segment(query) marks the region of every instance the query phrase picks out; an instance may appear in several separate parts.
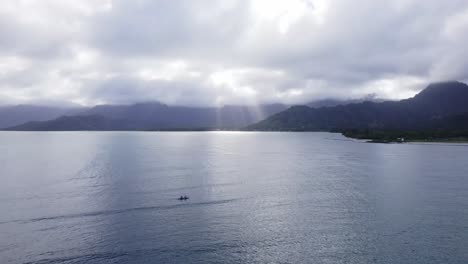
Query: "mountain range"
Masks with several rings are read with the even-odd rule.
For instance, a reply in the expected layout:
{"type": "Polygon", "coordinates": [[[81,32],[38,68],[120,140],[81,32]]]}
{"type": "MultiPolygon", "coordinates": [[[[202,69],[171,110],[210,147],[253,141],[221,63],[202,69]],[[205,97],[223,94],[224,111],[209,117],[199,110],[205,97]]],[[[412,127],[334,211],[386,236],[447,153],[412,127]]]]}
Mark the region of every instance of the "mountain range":
{"type": "Polygon", "coordinates": [[[295,106],[274,115],[260,122],[248,127],[249,130],[283,131],[336,131],[353,129],[394,130],[446,129],[461,129],[468,128],[466,121],[468,117],[468,85],[460,82],[451,81],[431,84],[425,89],[412,98],[399,101],[381,102],[365,102],[331,107],[313,108],[306,106],[295,106]]]}
{"type": "Polygon", "coordinates": [[[45,121],[57,118],[64,115],[73,115],[80,112],[85,108],[76,106],[60,106],[28,105],[15,105],[13,106],[0,106],[0,128],[5,128],[19,125],[29,121],[45,121]]]}
{"type": "MultiPolygon", "coordinates": [[[[100,105],[93,107],[53,107],[29,105],[24,105],[5,107],[0,107],[0,127],[9,130],[101,130],[160,130],[183,129],[188,130],[209,129],[239,129],[260,121],[276,113],[285,110],[291,106],[280,104],[266,104],[258,106],[241,106],[231,105],[220,107],[200,107],[170,106],[156,102],[146,102],[126,105],[100,105]]],[[[314,107],[344,105],[356,102],[364,99],[339,100],[335,99],[324,99],[311,102],[307,105],[314,107]]]]}
{"type": "Polygon", "coordinates": [[[468,85],[460,82],[452,81],[431,84],[413,98],[397,101],[383,101],[372,98],[356,100],[338,100],[328,99],[312,102],[306,105],[290,106],[279,104],[271,104],[256,106],[190,107],[180,106],[170,106],[156,102],[139,103],[127,105],[99,105],[94,107],[68,108],[29,106],[0,107],[0,126],[6,130],[43,131],[84,130],[196,130],[237,129],[271,131],[340,131],[352,129],[399,130],[443,129],[449,130],[460,129],[468,129],[468,85]]]}
{"type": "Polygon", "coordinates": [[[6,128],[6,130],[45,131],[78,130],[174,130],[184,129],[188,130],[211,129],[231,129],[240,128],[264,119],[269,116],[287,109],[287,106],[279,104],[262,105],[257,107],[249,106],[200,107],[170,106],[156,102],[147,102],[128,105],[100,105],[90,108],[84,108],[79,111],[61,116],[57,116],[49,120],[37,120],[31,121],[6,128]]]}

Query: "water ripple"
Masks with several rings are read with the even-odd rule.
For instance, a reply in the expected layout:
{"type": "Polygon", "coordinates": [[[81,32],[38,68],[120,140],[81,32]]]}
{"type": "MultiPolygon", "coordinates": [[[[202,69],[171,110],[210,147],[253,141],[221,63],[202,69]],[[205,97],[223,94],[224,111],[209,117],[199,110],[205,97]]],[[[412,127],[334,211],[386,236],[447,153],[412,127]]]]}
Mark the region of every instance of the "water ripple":
{"type": "Polygon", "coordinates": [[[76,218],[89,217],[100,216],[120,214],[131,212],[139,211],[162,210],[168,210],[172,209],[189,207],[206,206],[224,204],[236,201],[237,199],[229,199],[223,200],[204,202],[194,203],[183,203],[164,206],[149,206],[128,208],[124,209],[110,210],[105,210],[101,211],[91,212],[76,214],[71,214],[52,216],[43,217],[24,220],[15,220],[0,222],[0,224],[15,223],[21,223],[25,224],[30,223],[44,221],[76,218]]]}

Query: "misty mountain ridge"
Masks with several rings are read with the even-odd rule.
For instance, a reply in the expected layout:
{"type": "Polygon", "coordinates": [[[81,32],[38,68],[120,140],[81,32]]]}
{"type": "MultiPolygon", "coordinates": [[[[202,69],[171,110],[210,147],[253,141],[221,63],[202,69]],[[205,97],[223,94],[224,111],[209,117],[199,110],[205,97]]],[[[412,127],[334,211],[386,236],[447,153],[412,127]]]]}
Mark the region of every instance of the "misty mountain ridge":
{"type": "Polygon", "coordinates": [[[19,125],[8,128],[6,130],[158,130],[181,129],[231,129],[240,128],[264,119],[269,116],[284,110],[289,107],[281,104],[275,104],[255,106],[224,106],[219,108],[211,107],[196,107],[170,106],[157,102],[146,102],[127,105],[100,105],[90,108],[85,109],[73,115],[62,116],[48,121],[32,121],[19,125]]]}
{"type": "Polygon", "coordinates": [[[30,121],[45,121],[57,118],[64,115],[73,115],[78,113],[84,109],[84,108],[77,106],[52,106],[36,105],[32,105],[22,104],[24,105],[4,106],[0,106],[0,128],[4,128],[18,125],[30,121]]]}
{"type": "Polygon", "coordinates": [[[385,99],[377,98],[375,94],[371,94],[362,98],[352,99],[343,99],[327,98],[310,102],[304,105],[313,108],[331,107],[356,103],[371,102],[379,102],[390,101],[385,99]]]}
{"type": "Polygon", "coordinates": [[[255,106],[239,106],[231,105],[220,107],[201,107],[171,106],[156,102],[145,102],[126,105],[99,105],[45,121],[33,121],[10,127],[8,130],[170,130],[241,129],[245,127],[249,130],[266,130],[273,131],[280,130],[303,131],[332,131],[346,129],[422,129],[436,126],[454,128],[459,127],[456,120],[464,120],[464,114],[468,112],[468,89],[466,84],[458,82],[442,82],[431,84],[413,98],[396,101],[387,101],[381,102],[374,98],[346,100],[324,99],[300,106],[289,106],[281,104],[275,104],[255,106]]]}
{"type": "MultiPolygon", "coordinates": [[[[121,104],[117,105],[107,104],[90,107],[78,107],[30,105],[4,106],[0,108],[0,128],[10,128],[19,129],[40,127],[42,131],[49,125],[37,123],[37,121],[52,121],[51,126],[56,130],[62,123],[62,129],[66,130],[71,121],[63,122],[71,116],[80,116],[80,121],[84,121],[87,116],[98,116],[111,119],[105,124],[115,124],[114,130],[127,128],[147,130],[149,129],[192,128],[230,129],[241,128],[262,120],[274,114],[287,109],[290,105],[280,104],[265,104],[258,106],[226,105],[219,107],[205,107],[171,106],[155,101],[149,101],[130,104],[121,104]],[[116,125],[116,120],[132,125],[116,125]],[[53,120],[63,116],[58,120],[53,120]]],[[[325,99],[314,101],[308,104],[313,107],[344,105],[352,103],[358,100],[368,100],[368,98],[347,100],[333,99],[325,99]]],[[[91,117],[87,121],[97,130],[107,126],[98,124],[98,119],[91,117]]],[[[83,126],[84,131],[90,126],[83,126]]],[[[73,126],[75,131],[79,127],[73,126]]]]}
{"type": "MultiPolygon", "coordinates": [[[[294,106],[247,128],[252,130],[313,131],[331,131],[351,129],[389,129],[394,130],[427,129],[439,126],[444,128],[449,122],[451,128],[461,127],[465,124],[457,124],[453,120],[453,116],[464,116],[468,111],[468,86],[462,82],[450,81],[431,84],[425,89],[412,98],[399,101],[383,102],[365,102],[331,107],[313,108],[306,106],[294,106]]],[[[464,120],[462,117],[457,120],[464,120]]]]}
{"type": "Polygon", "coordinates": [[[73,116],[62,116],[52,120],[46,121],[31,121],[21,125],[6,130],[33,131],[97,131],[130,130],[134,130],[132,124],[126,120],[119,120],[108,118],[102,116],[96,115],[77,115],[73,116]]]}

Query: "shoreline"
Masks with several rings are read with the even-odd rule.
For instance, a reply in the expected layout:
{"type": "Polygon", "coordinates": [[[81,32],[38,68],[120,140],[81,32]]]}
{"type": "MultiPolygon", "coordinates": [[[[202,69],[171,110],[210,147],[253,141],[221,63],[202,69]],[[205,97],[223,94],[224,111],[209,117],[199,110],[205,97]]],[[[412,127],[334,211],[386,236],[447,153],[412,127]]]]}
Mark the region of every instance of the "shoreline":
{"type": "Polygon", "coordinates": [[[354,140],[365,143],[384,144],[409,144],[413,143],[426,144],[436,143],[461,144],[468,145],[468,138],[462,138],[460,137],[456,138],[426,139],[403,139],[405,140],[393,139],[367,138],[356,136],[357,137],[351,136],[347,132],[328,131],[302,131],[294,130],[290,131],[286,130],[256,130],[234,129],[171,129],[163,130],[165,129],[157,130],[8,130],[0,129],[0,132],[39,132],[43,133],[50,132],[264,132],[269,133],[273,132],[278,133],[289,133],[287,132],[296,133],[330,133],[339,134],[343,135],[346,139],[354,140]]]}

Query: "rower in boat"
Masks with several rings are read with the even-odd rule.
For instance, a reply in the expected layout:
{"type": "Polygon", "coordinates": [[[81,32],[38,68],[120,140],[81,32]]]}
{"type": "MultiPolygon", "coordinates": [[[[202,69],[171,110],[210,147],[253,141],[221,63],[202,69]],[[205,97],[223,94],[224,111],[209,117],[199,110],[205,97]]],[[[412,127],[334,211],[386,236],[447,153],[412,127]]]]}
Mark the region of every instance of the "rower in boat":
{"type": "Polygon", "coordinates": [[[188,196],[184,195],[185,196],[181,196],[177,199],[181,201],[183,200],[187,200],[190,198],[188,196]]]}

